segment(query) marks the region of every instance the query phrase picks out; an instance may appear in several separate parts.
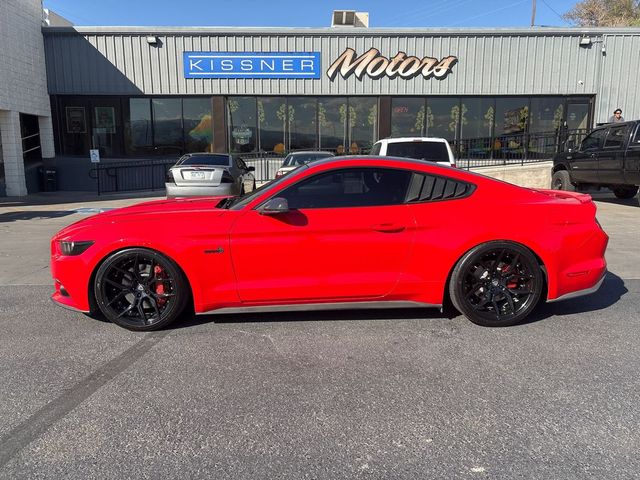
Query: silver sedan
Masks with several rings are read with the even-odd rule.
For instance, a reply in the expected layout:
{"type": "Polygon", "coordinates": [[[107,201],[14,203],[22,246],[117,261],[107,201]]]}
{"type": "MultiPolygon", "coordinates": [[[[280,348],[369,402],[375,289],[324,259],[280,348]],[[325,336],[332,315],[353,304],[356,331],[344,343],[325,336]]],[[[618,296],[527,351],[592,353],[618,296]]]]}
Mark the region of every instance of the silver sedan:
{"type": "Polygon", "coordinates": [[[194,153],[182,156],[175,165],[168,170],[165,181],[167,198],[198,196],[239,195],[252,191],[257,186],[253,172],[255,167],[246,165],[240,157],[230,154],[202,153],[194,153]]]}

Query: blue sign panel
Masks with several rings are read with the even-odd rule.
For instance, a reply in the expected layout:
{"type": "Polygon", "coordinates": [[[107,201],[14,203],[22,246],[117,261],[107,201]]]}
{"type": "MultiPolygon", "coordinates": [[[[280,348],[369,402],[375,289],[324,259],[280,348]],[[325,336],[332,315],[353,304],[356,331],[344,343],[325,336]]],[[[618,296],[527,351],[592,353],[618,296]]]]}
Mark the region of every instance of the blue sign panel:
{"type": "Polygon", "coordinates": [[[320,52],[297,52],[293,53],[277,52],[257,52],[251,53],[241,52],[184,52],[183,57],[185,78],[290,78],[297,79],[304,78],[317,79],[321,77],[320,58],[320,52]]]}

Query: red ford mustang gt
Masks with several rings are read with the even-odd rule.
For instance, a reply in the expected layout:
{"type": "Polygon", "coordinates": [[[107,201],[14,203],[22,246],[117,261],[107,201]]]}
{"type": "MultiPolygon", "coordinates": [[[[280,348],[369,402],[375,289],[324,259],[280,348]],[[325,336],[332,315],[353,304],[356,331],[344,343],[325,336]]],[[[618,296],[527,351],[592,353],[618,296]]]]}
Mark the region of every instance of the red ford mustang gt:
{"type": "Polygon", "coordinates": [[[314,161],[242,197],[187,199],[149,202],[96,215],[64,228],[51,241],[51,266],[56,289],[52,299],[63,306],[94,314],[102,313],[109,320],[131,330],[155,330],[171,324],[191,303],[196,313],[295,308],[322,308],[386,306],[442,306],[447,299],[472,322],[486,326],[508,326],[523,320],[542,298],[552,301],[595,292],[602,282],[607,268],[604,256],[608,238],[595,219],[596,208],[589,195],[570,192],[526,189],[465,171],[408,159],[349,157],[314,161]]]}

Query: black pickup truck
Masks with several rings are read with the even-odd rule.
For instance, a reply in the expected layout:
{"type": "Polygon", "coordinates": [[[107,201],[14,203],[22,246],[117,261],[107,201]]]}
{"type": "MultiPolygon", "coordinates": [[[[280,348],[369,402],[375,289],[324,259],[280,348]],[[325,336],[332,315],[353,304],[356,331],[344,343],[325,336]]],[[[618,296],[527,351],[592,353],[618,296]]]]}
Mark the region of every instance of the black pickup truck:
{"type": "Polygon", "coordinates": [[[640,121],[633,121],[606,125],[596,128],[576,146],[570,139],[565,146],[565,151],[556,155],[553,161],[551,188],[559,190],[570,190],[606,187],[611,188],[617,198],[632,198],[638,193],[640,182],[640,121]]]}

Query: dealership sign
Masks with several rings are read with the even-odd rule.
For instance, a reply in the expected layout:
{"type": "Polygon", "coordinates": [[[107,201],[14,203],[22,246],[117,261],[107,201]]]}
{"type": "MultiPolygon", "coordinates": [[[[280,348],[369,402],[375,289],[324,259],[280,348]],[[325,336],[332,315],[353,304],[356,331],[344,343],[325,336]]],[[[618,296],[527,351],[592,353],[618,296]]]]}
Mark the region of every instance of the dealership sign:
{"type": "Polygon", "coordinates": [[[317,79],[321,77],[320,52],[273,52],[269,53],[259,52],[250,53],[230,52],[183,52],[184,78],[292,78],[296,79],[305,78],[317,79]]]}
{"type": "Polygon", "coordinates": [[[410,79],[420,75],[426,79],[430,78],[443,79],[451,72],[453,67],[459,59],[454,56],[448,56],[441,59],[430,57],[423,57],[409,56],[403,52],[399,52],[391,58],[383,57],[378,49],[372,48],[358,57],[353,48],[347,48],[333,63],[327,71],[327,75],[332,81],[339,74],[345,79],[352,75],[361,80],[365,74],[374,80],[384,77],[410,79]]]}

